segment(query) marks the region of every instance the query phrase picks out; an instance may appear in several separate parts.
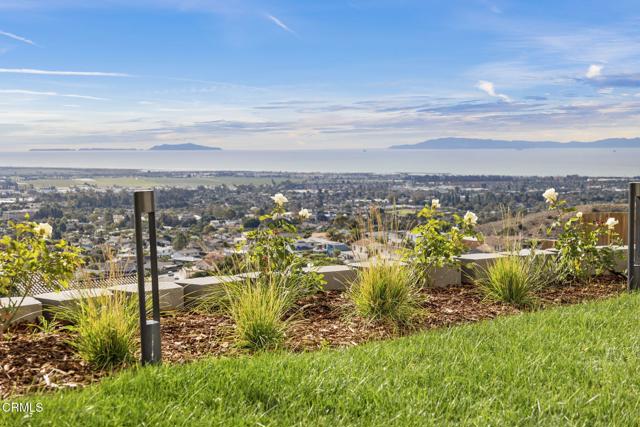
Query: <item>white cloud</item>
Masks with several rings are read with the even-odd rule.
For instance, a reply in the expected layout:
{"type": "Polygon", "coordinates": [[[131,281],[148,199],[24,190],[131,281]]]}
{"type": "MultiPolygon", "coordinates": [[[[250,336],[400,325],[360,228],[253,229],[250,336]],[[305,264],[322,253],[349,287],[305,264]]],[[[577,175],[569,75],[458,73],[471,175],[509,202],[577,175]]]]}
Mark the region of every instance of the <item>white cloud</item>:
{"type": "Polygon", "coordinates": [[[590,79],[595,78],[600,76],[603,68],[603,65],[595,64],[591,64],[588,69],[585,75],[586,77],[590,79]]]}
{"type": "Polygon", "coordinates": [[[131,77],[131,75],[125,73],[103,72],[74,71],[62,71],[46,70],[34,69],[12,68],[0,68],[0,73],[24,74],[41,75],[70,76],[83,76],[106,77],[131,77]]]}
{"type": "Polygon", "coordinates": [[[0,30],[0,35],[19,41],[33,46],[37,46],[36,43],[31,40],[18,35],[0,30]]]}
{"type": "Polygon", "coordinates": [[[66,97],[69,98],[82,99],[100,101],[104,101],[109,99],[98,97],[85,95],[71,94],[63,94],[55,92],[45,91],[37,91],[18,89],[0,89],[0,93],[5,94],[31,95],[36,96],[66,97]]]}
{"type": "Polygon", "coordinates": [[[479,80],[475,87],[483,91],[489,95],[493,97],[496,97],[508,102],[510,101],[510,98],[506,95],[497,93],[495,90],[494,84],[491,82],[483,80],[479,80]]]}
{"type": "Polygon", "coordinates": [[[276,17],[272,15],[268,14],[266,14],[267,19],[271,20],[273,23],[284,30],[293,34],[297,34],[295,32],[279,19],[276,17]]]}

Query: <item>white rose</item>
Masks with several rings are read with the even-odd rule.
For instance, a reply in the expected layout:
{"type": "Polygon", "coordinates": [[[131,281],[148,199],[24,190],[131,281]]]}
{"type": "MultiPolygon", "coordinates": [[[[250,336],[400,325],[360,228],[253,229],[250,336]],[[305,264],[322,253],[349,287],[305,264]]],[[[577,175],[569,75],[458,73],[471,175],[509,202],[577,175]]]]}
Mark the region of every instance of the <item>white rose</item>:
{"type": "Polygon", "coordinates": [[[470,225],[475,226],[477,223],[478,218],[476,214],[470,211],[467,211],[463,218],[463,222],[467,225],[470,225]]]}
{"type": "Polygon", "coordinates": [[[551,204],[552,204],[556,203],[558,198],[558,194],[554,188],[548,188],[543,194],[544,200],[545,198],[546,203],[551,204]]]}
{"type": "Polygon", "coordinates": [[[609,217],[605,223],[605,224],[609,230],[614,230],[615,226],[620,222],[611,216],[610,219],[609,217]]]}
{"type": "Polygon", "coordinates": [[[311,216],[311,211],[305,208],[303,208],[298,212],[298,216],[303,220],[309,219],[311,216]]]}
{"type": "Polygon", "coordinates": [[[579,211],[578,211],[575,216],[579,219],[581,219],[583,216],[583,212],[579,211]]]}
{"type": "Polygon", "coordinates": [[[35,228],[35,232],[39,235],[40,235],[46,238],[50,238],[52,236],[53,230],[52,226],[50,224],[46,223],[39,223],[35,228]]]}
{"type": "Polygon", "coordinates": [[[441,205],[439,199],[432,199],[431,204],[431,208],[433,209],[437,209],[441,207],[441,205]]]}
{"type": "Polygon", "coordinates": [[[277,206],[282,206],[288,202],[288,200],[282,193],[278,193],[271,197],[271,198],[277,206]]]}

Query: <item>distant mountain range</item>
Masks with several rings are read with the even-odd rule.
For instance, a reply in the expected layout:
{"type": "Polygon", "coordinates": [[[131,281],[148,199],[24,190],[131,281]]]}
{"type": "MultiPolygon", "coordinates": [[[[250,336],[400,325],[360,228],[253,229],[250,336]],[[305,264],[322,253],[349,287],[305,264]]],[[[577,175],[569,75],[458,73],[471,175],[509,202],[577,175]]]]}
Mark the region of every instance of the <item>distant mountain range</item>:
{"type": "MultiPolygon", "coordinates": [[[[221,148],[201,145],[190,143],[186,143],[182,144],[163,144],[154,146],[148,149],[148,151],[217,151],[222,150],[221,148]]],[[[28,150],[34,152],[47,152],[58,151],[63,152],[86,151],[145,151],[144,149],[126,148],[110,148],[79,148],[78,149],[72,148],[33,148],[28,150]]]]}
{"type": "Polygon", "coordinates": [[[148,150],[152,151],[218,151],[222,148],[201,145],[190,143],[185,143],[183,144],[167,144],[153,146],[148,150]]]}
{"type": "Polygon", "coordinates": [[[395,145],[388,148],[393,149],[537,149],[541,148],[550,149],[598,148],[603,149],[628,148],[640,148],[640,138],[613,138],[598,140],[590,142],[582,142],[574,141],[565,143],[552,141],[499,140],[489,139],[462,138],[449,137],[445,138],[432,139],[415,144],[395,145]]]}

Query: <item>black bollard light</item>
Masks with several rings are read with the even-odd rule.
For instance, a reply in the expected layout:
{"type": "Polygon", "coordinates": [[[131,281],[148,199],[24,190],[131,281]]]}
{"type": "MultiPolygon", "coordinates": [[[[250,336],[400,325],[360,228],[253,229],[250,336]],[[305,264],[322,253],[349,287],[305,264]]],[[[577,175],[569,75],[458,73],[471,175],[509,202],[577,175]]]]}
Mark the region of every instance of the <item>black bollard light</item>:
{"type": "Polygon", "coordinates": [[[629,198],[628,244],[628,286],[630,290],[636,290],[640,289],[640,182],[636,183],[630,183],[629,198]]]}
{"type": "Polygon", "coordinates": [[[141,361],[142,365],[161,363],[161,355],[160,314],[158,279],[156,233],[155,208],[155,199],[153,191],[135,191],[134,196],[135,220],[136,254],[140,319],[141,341],[141,361]],[[152,306],[153,320],[147,320],[145,285],[144,252],[142,214],[147,214],[150,250],[152,306]]]}

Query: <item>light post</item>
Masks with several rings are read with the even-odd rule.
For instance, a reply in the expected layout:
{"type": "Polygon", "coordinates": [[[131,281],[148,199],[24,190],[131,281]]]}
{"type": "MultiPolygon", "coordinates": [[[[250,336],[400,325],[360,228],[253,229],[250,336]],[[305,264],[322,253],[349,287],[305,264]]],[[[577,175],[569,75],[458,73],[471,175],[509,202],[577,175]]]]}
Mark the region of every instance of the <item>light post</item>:
{"type": "Polygon", "coordinates": [[[156,231],[155,210],[155,199],[153,191],[135,191],[134,195],[135,227],[137,272],[141,339],[141,363],[144,365],[148,363],[153,364],[161,362],[160,308],[158,282],[156,231]],[[147,320],[145,283],[144,250],[142,223],[142,216],[147,213],[150,251],[152,307],[153,320],[147,320]]]}
{"type": "Polygon", "coordinates": [[[636,290],[640,289],[640,182],[635,183],[630,183],[629,198],[628,245],[628,286],[630,290],[636,290]]]}

